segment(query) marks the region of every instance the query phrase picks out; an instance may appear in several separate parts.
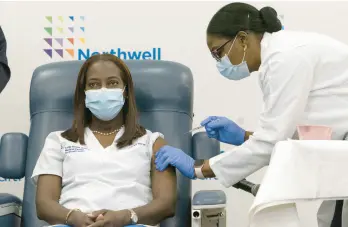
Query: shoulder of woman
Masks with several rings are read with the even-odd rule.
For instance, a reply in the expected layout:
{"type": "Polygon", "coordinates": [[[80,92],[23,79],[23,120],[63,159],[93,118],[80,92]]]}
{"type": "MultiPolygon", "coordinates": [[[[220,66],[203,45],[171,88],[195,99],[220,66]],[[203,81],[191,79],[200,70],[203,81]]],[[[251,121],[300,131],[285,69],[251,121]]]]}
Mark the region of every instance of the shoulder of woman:
{"type": "Polygon", "coordinates": [[[52,139],[59,140],[64,138],[61,136],[61,135],[63,131],[54,131],[50,132],[47,136],[47,139],[52,139]]]}
{"type": "Polygon", "coordinates": [[[153,132],[149,130],[146,130],[146,136],[151,138],[152,139],[157,140],[155,139],[160,138],[164,139],[164,135],[160,132],[153,132]]]}
{"type": "Polygon", "coordinates": [[[65,142],[72,142],[70,141],[69,141],[61,135],[65,131],[60,130],[58,131],[56,131],[50,132],[46,138],[46,142],[48,140],[56,142],[61,144],[65,142]]]}
{"type": "Polygon", "coordinates": [[[155,147],[160,147],[166,144],[165,140],[164,139],[164,135],[160,132],[153,132],[149,130],[146,129],[146,135],[144,135],[144,137],[147,141],[147,144],[152,147],[153,147],[154,150],[156,150],[155,147]]]}

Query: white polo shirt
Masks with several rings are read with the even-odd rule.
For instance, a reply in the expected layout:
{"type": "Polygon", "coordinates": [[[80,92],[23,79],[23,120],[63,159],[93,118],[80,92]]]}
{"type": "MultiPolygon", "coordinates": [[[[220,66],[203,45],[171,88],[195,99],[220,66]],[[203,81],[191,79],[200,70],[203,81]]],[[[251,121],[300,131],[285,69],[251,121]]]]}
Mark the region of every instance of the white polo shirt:
{"type": "MultiPolygon", "coordinates": [[[[152,194],[150,173],[151,169],[152,148],[154,143],[158,137],[164,137],[159,133],[153,133],[147,130],[147,134],[136,140],[131,145],[121,149],[117,148],[115,143],[106,148],[101,145],[89,128],[85,128],[85,141],[86,145],[69,141],[61,137],[62,130],[50,133],[47,137],[42,151],[32,175],[32,178],[36,186],[38,176],[44,174],[50,174],[62,177],[62,190],[59,202],[61,205],[69,209],[77,208],[87,213],[102,209],[118,210],[129,209],[145,205],[152,201],[152,194]]],[[[115,137],[115,141],[123,135],[124,129],[122,128],[115,137]]]]}

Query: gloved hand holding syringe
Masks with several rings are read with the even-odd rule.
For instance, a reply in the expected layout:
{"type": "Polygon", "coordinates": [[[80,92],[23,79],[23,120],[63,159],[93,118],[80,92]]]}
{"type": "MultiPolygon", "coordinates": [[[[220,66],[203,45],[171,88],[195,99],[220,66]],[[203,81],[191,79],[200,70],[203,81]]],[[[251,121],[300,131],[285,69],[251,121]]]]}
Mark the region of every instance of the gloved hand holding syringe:
{"type": "MultiPolygon", "coordinates": [[[[204,126],[206,125],[201,125],[192,129],[187,132],[183,133],[185,134],[193,132],[199,130],[206,127],[204,126]]],[[[219,120],[220,119],[216,119],[215,121],[214,119],[214,122],[219,120]]],[[[209,123],[208,121],[207,123],[209,123]]]]}
{"type": "Polygon", "coordinates": [[[193,128],[193,129],[188,132],[184,134],[189,133],[200,129],[205,128],[206,131],[209,138],[214,138],[221,142],[233,145],[238,146],[244,143],[246,131],[240,127],[234,122],[226,117],[211,116],[201,122],[201,126],[193,128]]]}

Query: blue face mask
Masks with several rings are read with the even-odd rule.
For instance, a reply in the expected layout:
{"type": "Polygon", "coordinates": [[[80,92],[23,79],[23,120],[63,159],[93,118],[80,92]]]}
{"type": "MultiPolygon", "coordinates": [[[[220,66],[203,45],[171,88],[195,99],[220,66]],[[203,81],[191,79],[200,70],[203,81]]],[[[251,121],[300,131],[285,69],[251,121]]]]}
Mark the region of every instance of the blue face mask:
{"type": "Polygon", "coordinates": [[[227,54],[223,57],[221,59],[217,64],[217,68],[222,76],[226,77],[227,79],[234,80],[240,80],[250,76],[250,72],[247,65],[246,61],[244,61],[246,51],[246,47],[244,50],[244,55],[242,61],[243,62],[238,65],[233,65],[230,60],[228,56],[228,55],[232,48],[236,39],[237,38],[235,38],[227,54]]]}
{"type": "Polygon", "coordinates": [[[105,121],[109,121],[115,118],[118,114],[122,108],[125,102],[123,95],[124,89],[118,89],[120,88],[113,89],[109,89],[104,88],[100,89],[94,90],[89,90],[85,91],[86,98],[85,99],[85,105],[92,113],[95,116],[99,119],[105,121]]]}

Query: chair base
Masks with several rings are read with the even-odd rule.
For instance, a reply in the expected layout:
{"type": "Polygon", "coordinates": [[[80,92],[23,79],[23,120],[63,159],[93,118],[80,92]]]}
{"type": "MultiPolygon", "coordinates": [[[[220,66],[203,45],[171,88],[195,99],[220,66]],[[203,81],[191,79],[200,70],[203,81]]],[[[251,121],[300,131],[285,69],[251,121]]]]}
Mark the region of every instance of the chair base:
{"type": "Polygon", "coordinates": [[[224,192],[219,190],[203,190],[195,193],[195,194],[192,200],[192,208],[191,206],[192,213],[192,217],[191,227],[209,227],[213,226],[226,227],[226,196],[224,192]]]}
{"type": "Polygon", "coordinates": [[[0,216],[0,226],[3,227],[20,227],[21,222],[21,218],[14,214],[10,214],[8,215],[0,216]]]}

